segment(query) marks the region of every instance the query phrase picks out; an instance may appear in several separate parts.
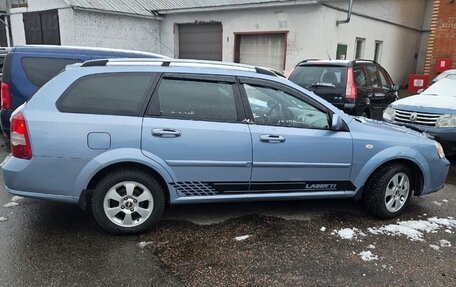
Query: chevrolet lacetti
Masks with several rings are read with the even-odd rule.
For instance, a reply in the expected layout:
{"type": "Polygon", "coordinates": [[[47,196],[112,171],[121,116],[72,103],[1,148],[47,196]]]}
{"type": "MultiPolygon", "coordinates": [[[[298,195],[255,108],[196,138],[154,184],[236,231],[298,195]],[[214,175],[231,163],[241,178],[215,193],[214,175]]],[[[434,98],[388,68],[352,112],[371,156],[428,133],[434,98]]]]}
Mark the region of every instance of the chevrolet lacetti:
{"type": "Polygon", "coordinates": [[[138,233],[149,229],[161,218],[165,205],[238,201],[325,198],[353,198],[363,200],[368,212],[380,218],[391,218],[403,212],[413,195],[418,196],[434,192],[442,188],[450,166],[440,145],[425,134],[391,124],[349,116],[314,94],[264,68],[215,62],[170,60],[118,59],[92,61],[71,66],[42,87],[28,102],[13,112],[11,126],[11,153],[2,164],[6,192],[16,195],[78,204],[82,207],[90,206],[96,221],[109,232],[120,234],[138,233]]]}

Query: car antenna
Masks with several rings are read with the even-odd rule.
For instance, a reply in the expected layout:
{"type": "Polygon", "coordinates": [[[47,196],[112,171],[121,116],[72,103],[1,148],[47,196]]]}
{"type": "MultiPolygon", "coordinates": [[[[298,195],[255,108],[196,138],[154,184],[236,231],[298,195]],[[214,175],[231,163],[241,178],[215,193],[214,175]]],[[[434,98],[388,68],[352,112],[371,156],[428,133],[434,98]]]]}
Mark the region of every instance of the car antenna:
{"type": "Polygon", "coordinates": [[[325,50],[327,54],[329,60],[332,60],[327,50],[325,50]]]}

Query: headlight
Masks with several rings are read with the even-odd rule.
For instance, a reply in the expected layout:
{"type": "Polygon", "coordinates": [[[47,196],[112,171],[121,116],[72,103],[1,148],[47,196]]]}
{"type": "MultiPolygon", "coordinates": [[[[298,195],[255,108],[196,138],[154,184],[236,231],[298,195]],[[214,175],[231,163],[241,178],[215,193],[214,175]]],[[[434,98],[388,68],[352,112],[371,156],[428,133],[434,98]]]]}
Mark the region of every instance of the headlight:
{"type": "Polygon", "coordinates": [[[389,122],[394,121],[395,115],[395,109],[391,107],[387,107],[384,111],[383,114],[383,118],[384,120],[389,122]]]}
{"type": "Polygon", "coordinates": [[[443,127],[456,127],[456,115],[451,115],[447,114],[449,115],[444,115],[440,116],[436,123],[436,127],[442,128],[443,127]]]}
{"type": "Polygon", "coordinates": [[[440,143],[439,143],[435,141],[435,146],[437,150],[438,154],[441,159],[445,158],[445,154],[443,148],[440,143]]]}

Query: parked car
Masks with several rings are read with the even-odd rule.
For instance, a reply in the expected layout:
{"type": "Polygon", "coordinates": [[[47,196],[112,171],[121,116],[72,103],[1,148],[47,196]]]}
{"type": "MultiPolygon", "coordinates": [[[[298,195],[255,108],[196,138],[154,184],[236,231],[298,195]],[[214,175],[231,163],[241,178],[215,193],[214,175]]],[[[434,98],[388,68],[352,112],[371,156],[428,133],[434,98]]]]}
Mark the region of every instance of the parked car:
{"type": "Polygon", "coordinates": [[[92,59],[109,58],[155,58],[164,56],[152,53],[124,50],[108,49],[81,47],[31,45],[29,46],[19,46],[12,48],[6,57],[3,72],[3,79],[1,85],[1,127],[5,135],[9,137],[10,125],[10,117],[13,111],[22,104],[30,99],[37,90],[52,78],[64,69],[68,64],[79,63],[92,59]]]}
{"type": "Polygon", "coordinates": [[[368,211],[381,218],[391,218],[403,212],[412,196],[435,192],[442,188],[449,166],[440,144],[421,133],[382,122],[349,116],[317,96],[268,70],[248,66],[205,61],[149,60],[115,60],[89,62],[67,69],[42,87],[31,100],[16,110],[12,117],[11,147],[12,154],[1,164],[6,192],[17,195],[91,206],[96,221],[106,230],[113,233],[135,233],[147,230],[157,222],[167,204],[318,198],[354,198],[363,199],[368,211]]]}
{"type": "Polygon", "coordinates": [[[2,71],[5,58],[10,49],[8,48],[0,48],[0,82],[2,78],[2,71]]]}
{"type": "Polygon", "coordinates": [[[404,125],[431,135],[442,144],[446,154],[450,156],[456,155],[456,75],[449,75],[431,86],[420,94],[399,100],[388,107],[385,111],[383,117],[385,121],[404,125]]]}
{"type": "Polygon", "coordinates": [[[381,119],[383,111],[387,106],[398,98],[398,94],[399,86],[394,84],[391,78],[384,68],[374,61],[366,60],[306,60],[299,63],[292,72],[289,77],[291,81],[313,92],[342,110],[351,115],[369,117],[367,118],[381,119]]]}
{"type": "Polygon", "coordinates": [[[431,84],[433,84],[442,79],[450,75],[456,75],[456,69],[452,69],[445,71],[436,76],[431,82],[431,84]]]}

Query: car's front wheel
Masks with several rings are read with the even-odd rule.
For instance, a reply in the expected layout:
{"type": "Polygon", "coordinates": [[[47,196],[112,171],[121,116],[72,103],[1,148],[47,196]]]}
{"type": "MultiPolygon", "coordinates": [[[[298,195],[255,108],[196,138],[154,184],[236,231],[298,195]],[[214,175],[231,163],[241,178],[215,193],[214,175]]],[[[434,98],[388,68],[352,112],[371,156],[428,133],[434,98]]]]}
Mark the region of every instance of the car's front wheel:
{"type": "Polygon", "coordinates": [[[413,193],[413,184],[414,180],[413,175],[409,168],[405,165],[400,163],[394,163],[385,166],[376,171],[368,180],[365,187],[365,191],[363,196],[365,205],[368,212],[380,218],[392,218],[403,212],[407,206],[413,193]]]}
{"type": "Polygon", "coordinates": [[[92,209],[94,217],[101,227],[111,233],[118,234],[134,234],[143,232],[149,230],[160,218],[163,212],[165,203],[163,188],[151,175],[141,170],[128,168],[115,171],[102,178],[95,189],[92,199],[92,209]]]}

